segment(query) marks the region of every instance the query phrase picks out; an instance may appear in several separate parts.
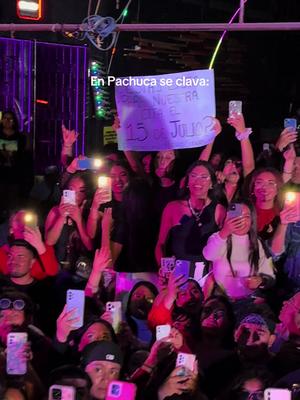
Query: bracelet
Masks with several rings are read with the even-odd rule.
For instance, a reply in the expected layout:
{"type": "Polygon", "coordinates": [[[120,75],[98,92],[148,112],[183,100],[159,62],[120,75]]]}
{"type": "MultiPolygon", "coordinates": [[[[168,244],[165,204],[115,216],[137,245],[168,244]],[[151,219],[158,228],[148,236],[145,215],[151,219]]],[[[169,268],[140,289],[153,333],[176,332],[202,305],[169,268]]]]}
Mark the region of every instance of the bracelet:
{"type": "Polygon", "coordinates": [[[248,138],[249,136],[252,132],[252,128],[246,128],[244,132],[238,132],[236,131],[235,135],[238,140],[240,141],[248,138]]]}

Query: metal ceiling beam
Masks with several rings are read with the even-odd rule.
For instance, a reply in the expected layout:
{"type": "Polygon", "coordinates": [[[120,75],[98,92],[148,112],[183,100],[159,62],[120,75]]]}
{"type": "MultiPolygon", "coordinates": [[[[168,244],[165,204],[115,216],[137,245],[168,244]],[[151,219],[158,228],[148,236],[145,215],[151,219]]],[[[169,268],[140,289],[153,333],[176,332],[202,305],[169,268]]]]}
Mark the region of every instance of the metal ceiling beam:
{"type": "MultiPolygon", "coordinates": [[[[225,31],[223,30],[232,31],[300,31],[300,22],[276,22],[274,23],[234,23],[230,24],[218,23],[208,23],[192,24],[188,23],[168,24],[125,24],[117,25],[116,31],[139,32],[182,32],[187,31],[191,32],[202,31],[225,31]]],[[[86,24],[0,24],[0,32],[35,31],[69,32],[78,31],[86,31],[88,28],[86,24]]]]}

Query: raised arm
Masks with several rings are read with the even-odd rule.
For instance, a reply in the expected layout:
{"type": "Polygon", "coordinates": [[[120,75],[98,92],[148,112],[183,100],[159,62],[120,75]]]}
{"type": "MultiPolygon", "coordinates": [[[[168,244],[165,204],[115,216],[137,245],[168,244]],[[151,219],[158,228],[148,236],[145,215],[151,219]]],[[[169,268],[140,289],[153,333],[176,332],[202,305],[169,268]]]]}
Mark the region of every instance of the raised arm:
{"type": "Polygon", "coordinates": [[[79,135],[75,130],[68,130],[63,123],[62,128],[62,130],[63,142],[61,154],[61,162],[64,168],[67,168],[69,159],[73,158],[73,145],[76,141],[79,135]]]}
{"type": "Polygon", "coordinates": [[[45,240],[47,244],[52,246],[56,244],[61,234],[66,219],[65,210],[65,206],[67,205],[61,204],[60,205],[60,206],[52,208],[49,213],[46,220],[45,225],[45,240]]]}
{"type": "Polygon", "coordinates": [[[293,144],[290,144],[286,151],[283,153],[285,160],[282,173],[283,182],[285,183],[291,180],[294,168],[295,158],[296,160],[296,154],[295,149],[293,144]]]}
{"type": "Polygon", "coordinates": [[[173,225],[172,212],[175,202],[168,203],[164,210],[162,215],[160,228],[159,235],[155,250],[155,254],[157,263],[160,266],[161,258],[165,256],[165,246],[169,233],[169,232],[173,225]]]}
{"type": "Polygon", "coordinates": [[[252,145],[250,141],[249,136],[253,130],[250,128],[246,128],[244,118],[242,114],[233,114],[233,116],[227,119],[228,123],[236,129],[236,138],[240,141],[241,147],[242,162],[243,168],[243,174],[245,178],[248,175],[253,171],[255,167],[255,163],[252,145]]]}
{"type": "Polygon", "coordinates": [[[222,130],[222,128],[220,122],[217,118],[214,118],[214,123],[213,128],[212,128],[215,134],[215,136],[212,142],[207,145],[206,146],[201,152],[199,158],[199,160],[208,161],[210,159],[214,143],[215,139],[217,136],[222,130]]]}

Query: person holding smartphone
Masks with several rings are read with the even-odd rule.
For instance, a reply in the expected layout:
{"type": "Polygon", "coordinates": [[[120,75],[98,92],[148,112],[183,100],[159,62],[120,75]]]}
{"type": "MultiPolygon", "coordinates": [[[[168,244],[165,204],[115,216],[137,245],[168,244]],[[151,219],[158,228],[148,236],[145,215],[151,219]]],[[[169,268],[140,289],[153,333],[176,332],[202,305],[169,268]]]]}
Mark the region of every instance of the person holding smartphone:
{"type": "Polygon", "coordinates": [[[212,262],[213,279],[231,300],[236,311],[242,307],[244,303],[252,303],[255,299],[255,295],[262,296],[257,291],[264,290],[271,286],[274,282],[275,277],[273,268],[272,259],[267,257],[257,234],[255,209],[251,203],[247,201],[234,204],[241,204],[240,215],[231,218],[228,211],[222,230],[213,234],[208,240],[207,244],[203,250],[203,254],[206,259],[212,262]]]}
{"type": "Polygon", "coordinates": [[[74,193],[75,198],[74,204],[66,200],[63,195],[60,205],[52,208],[47,217],[45,224],[45,236],[47,244],[54,246],[57,259],[60,263],[62,269],[72,270],[79,256],[86,255],[92,250],[92,242],[87,232],[86,225],[88,210],[88,202],[89,178],[86,173],[77,173],[72,176],[65,188],[70,192],[74,193]]]}

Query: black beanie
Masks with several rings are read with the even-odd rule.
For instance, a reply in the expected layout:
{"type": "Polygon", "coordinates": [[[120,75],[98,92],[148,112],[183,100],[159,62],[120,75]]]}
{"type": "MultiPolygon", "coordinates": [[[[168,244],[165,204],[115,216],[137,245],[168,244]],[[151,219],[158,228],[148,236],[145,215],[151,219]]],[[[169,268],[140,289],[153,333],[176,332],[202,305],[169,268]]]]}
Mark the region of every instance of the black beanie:
{"type": "Polygon", "coordinates": [[[94,361],[107,361],[119,364],[121,367],[123,363],[123,355],[120,348],[116,343],[107,341],[96,341],[87,345],[84,349],[82,353],[81,364],[84,368],[89,364],[94,361]]]}

